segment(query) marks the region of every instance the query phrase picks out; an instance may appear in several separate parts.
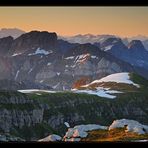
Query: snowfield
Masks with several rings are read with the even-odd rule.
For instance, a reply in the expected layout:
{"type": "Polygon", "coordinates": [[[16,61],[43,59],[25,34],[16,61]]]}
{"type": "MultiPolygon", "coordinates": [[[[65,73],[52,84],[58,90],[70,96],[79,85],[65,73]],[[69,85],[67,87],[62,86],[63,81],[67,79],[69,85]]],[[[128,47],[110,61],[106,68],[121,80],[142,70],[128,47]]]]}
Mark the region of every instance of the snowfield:
{"type": "Polygon", "coordinates": [[[130,79],[129,73],[123,72],[125,73],[117,73],[109,75],[99,80],[96,80],[86,85],[82,85],[81,88],[85,88],[83,90],[79,89],[81,90],[76,89],[72,89],[73,92],[78,93],[84,93],[96,95],[100,97],[102,97],[112,99],[116,98],[116,95],[115,94],[123,93],[123,92],[115,90],[112,90],[112,88],[106,88],[105,86],[103,87],[95,87],[96,90],[92,90],[88,88],[91,88],[91,85],[96,84],[98,84],[104,82],[112,82],[121,83],[133,85],[139,88],[140,86],[137,84],[136,84],[132,81],[130,79]]]}
{"type": "Polygon", "coordinates": [[[111,90],[107,90],[104,88],[102,88],[98,87],[96,91],[92,90],[79,90],[73,89],[73,92],[80,93],[85,93],[100,96],[98,97],[103,97],[111,99],[113,99],[117,97],[115,95],[111,95],[111,94],[118,93],[123,93],[121,91],[111,90]]]}
{"type": "Polygon", "coordinates": [[[18,92],[25,93],[35,93],[40,92],[43,93],[41,92],[52,93],[56,93],[56,91],[45,90],[37,89],[27,89],[25,90],[17,90],[18,92]]]}
{"type": "MultiPolygon", "coordinates": [[[[99,80],[96,80],[89,84],[99,83],[104,82],[113,82],[120,83],[131,84],[137,87],[139,87],[139,85],[134,83],[134,82],[130,80],[130,78],[129,73],[125,72],[123,73],[117,73],[109,75],[99,80]]],[[[89,85],[84,85],[87,86],[89,85]]]]}
{"type": "Polygon", "coordinates": [[[43,49],[37,48],[35,52],[36,53],[32,53],[28,54],[28,56],[35,55],[39,54],[46,55],[53,53],[53,51],[47,51],[43,49]]]}

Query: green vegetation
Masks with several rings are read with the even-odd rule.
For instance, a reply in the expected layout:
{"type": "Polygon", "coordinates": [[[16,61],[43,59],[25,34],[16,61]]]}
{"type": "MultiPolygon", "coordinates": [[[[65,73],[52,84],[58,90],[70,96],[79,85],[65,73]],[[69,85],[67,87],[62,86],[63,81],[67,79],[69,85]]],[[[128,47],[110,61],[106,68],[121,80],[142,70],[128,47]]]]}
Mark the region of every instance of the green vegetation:
{"type": "Polygon", "coordinates": [[[33,140],[31,141],[37,140],[36,137],[38,137],[38,139],[44,138],[45,137],[49,135],[49,134],[53,134],[53,133],[57,134],[57,132],[50,127],[51,126],[46,123],[39,123],[41,124],[36,124],[29,127],[28,126],[24,126],[21,128],[16,127],[11,130],[10,134],[13,135],[17,136],[26,140],[33,140]]]}
{"type": "Polygon", "coordinates": [[[15,110],[32,110],[38,108],[39,108],[39,104],[36,101],[32,102],[31,102],[30,98],[27,98],[26,94],[23,94],[19,92],[15,91],[9,91],[1,90],[0,93],[0,109],[15,110]],[[29,101],[25,103],[24,102],[24,101],[29,101]]]}
{"type": "MultiPolygon", "coordinates": [[[[148,81],[137,75],[131,73],[131,77],[134,82],[140,84],[141,87],[135,90],[135,88],[131,88],[134,89],[128,91],[128,87],[124,88],[124,93],[116,94],[117,98],[115,99],[110,99],[99,97],[95,95],[84,94],[80,94],[67,91],[67,92],[48,93],[42,92],[38,92],[42,95],[38,95],[37,92],[33,93],[24,94],[19,92],[13,91],[0,91],[0,110],[5,109],[10,110],[8,111],[15,110],[24,110],[26,111],[36,109],[44,109],[43,116],[43,121],[40,123],[35,125],[31,124],[30,127],[27,125],[20,129],[18,127],[14,127],[11,131],[12,135],[13,135],[29,140],[34,138],[39,139],[44,137],[50,134],[57,134],[63,136],[67,130],[65,125],[63,123],[64,121],[68,121],[72,127],[79,124],[90,124],[110,125],[114,119],[121,119],[123,118],[136,120],[143,124],[148,124],[148,108],[147,110],[148,104],[148,81]],[[53,120],[54,119],[56,123],[58,117],[58,126],[54,127],[49,123],[49,119],[53,120]],[[27,103],[21,103],[21,100],[28,100],[27,103]],[[17,100],[16,103],[12,103],[14,98],[17,100]]],[[[117,84],[113,86],[117,88],[117,84]]],[[[102,132],[104,131],[99,131],[102,132]]]]}
{"type": "Polygon", "coordinates": [[[125,129],[123,128],[115,128],[117,129],[113,129],[109,131],[107,130],[96,130],[88,132],[88,136],[86,138],[82,138],[81,141],[86,141],[84,142],[90,141],[99,142],[103,142],[107,141],[110,142],[121,141],[128,142],[136,140],[148,140],[148,134],[142,134],[140,135],[136,133],[130,132],[125,132],[125,129]]]}
{"type": "Polygon", "coordinates": [[[34,104],[26,103],[28,104],[18,104],[20,105],[16,104],[0,104],[0,109],[14,110],[25,110],[29,111],[30,110],[37,109],[37,106],[34,104]]]}

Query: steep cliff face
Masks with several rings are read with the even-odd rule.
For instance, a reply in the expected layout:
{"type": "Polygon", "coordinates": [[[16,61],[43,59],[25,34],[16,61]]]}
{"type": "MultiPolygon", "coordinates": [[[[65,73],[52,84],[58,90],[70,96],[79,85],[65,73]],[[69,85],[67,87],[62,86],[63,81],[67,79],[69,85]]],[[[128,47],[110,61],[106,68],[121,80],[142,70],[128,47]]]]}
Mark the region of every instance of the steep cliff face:
{"type": "Polygon", "coordinates": [[[55,50],[57,42],[57,37],[56,33],[50,33],[45,31],[41,32],[37,31],[32,31],[28,33],[22,35],[16,39],[14,41],[11,48],[11,52],[9,53],[13,53],[15,54],[19,53],[23,53],[29,50],[33,50],[39,48],[39,47],[43,49],[50,50],[55,50]]]}
{"type": "Polygon", "coordinates": [[[148,65],[148,63],[147,59],[148,53],[142,42],[143,41],[137,40],[133,40],[126,45],[123,43],[121,39],[115,38],[109,38],[100,45],[102,50],[103,50],[118,58],[131,64],[131,65],[140,67],[144,69],[147,69],[148,65]]]}
{"type": "MultiPolygon", "coordinates": [[[[25,94],[13,91],[0,91],[0,131],[4,134],[8,133],[11,135],[27,140],[37,140],[45,137],[50,134],[57,134],[63,136],[67,129],[64,123],[67,122],[72,126],[83,124],[98,124],[107,126],[112,123],[113,120],[123,118],[136,120],[144,124],[148,124],[148,101],[147,99],[148,95],[147,90],[148,86],[148,82],[144,79],[136,75],[131,75],[133,81],[141,87],[134,88],[133,86],[130,90],[129,87],[121,87],[123,93],[116,94],[116,99],[109,99],[105,97],[100,97],[96,95],[87,94],[83,93],[65,92],[49,92],[39,91],[29,92],[25,94]]],[[[114,90],[116,87],[114,84],[113,86],[114,90]]]]}
{"type": "Polygon", "coordinates": [[[6,55],[9,51],[13,42],[13,38],[10,36],[9,37],[1,38],[0,39],[0,54],[2,55],[6,55]]]}
{"type": "Polygon", "coordinates": [[[24,95],[16,92],[1,92],[0,95],[0,105],[1,103],[0,110],[0,122],[1,126],[0,127],[3,132],[4,130],[4,133],[9,133],[11,129],[15,128],[16,127],[21,128],[25,125],[30,126],[31,124],[33,125],[37,123],[41,123],[43,119],[43,110],[39,108],[39,107],[35,101],[33,101],[24,95]]]}

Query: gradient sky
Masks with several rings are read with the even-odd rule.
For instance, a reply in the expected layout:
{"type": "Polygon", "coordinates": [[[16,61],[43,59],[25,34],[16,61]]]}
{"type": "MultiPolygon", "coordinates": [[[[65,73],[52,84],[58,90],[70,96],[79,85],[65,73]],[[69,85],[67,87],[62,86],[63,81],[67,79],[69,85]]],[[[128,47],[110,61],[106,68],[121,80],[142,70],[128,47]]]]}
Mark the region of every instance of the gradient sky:
{"type": "Polygon", "coordinates": [[[37,30],[43,31],[44,30],[51,32],[55,32],[59,35],[68,35],[85,34],[89,33],[94,34],[112,34],[122,36],[122,37],[139,35],[139,34],[148,36],[148,7],[0,7],[0,28],[19,28],[26,31],[37,30]]]}

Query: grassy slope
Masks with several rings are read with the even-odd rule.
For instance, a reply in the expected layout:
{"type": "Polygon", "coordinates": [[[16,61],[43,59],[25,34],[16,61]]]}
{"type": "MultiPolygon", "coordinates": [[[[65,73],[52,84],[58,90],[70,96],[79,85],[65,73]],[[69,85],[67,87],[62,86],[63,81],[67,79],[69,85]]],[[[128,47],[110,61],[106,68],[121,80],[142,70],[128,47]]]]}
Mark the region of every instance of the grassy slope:
{"type": "Polygon", "coordinates": [[[122,141],[126,141],[124,142],[128,141],[141,140],[148,140],[148,134],[138,135],[137,133],[129,132],[125,132],[125,129],[123,128],[115,128],[117,129],[113,129],[109,131],[107,130],[96,130],[89,132],[88,131],[88,136],[86,138],[82,138],[81,141],[86,141],[90,142],[88,141],[101,142],[105,142],[105,141],[109,142],[122,141]]]}

